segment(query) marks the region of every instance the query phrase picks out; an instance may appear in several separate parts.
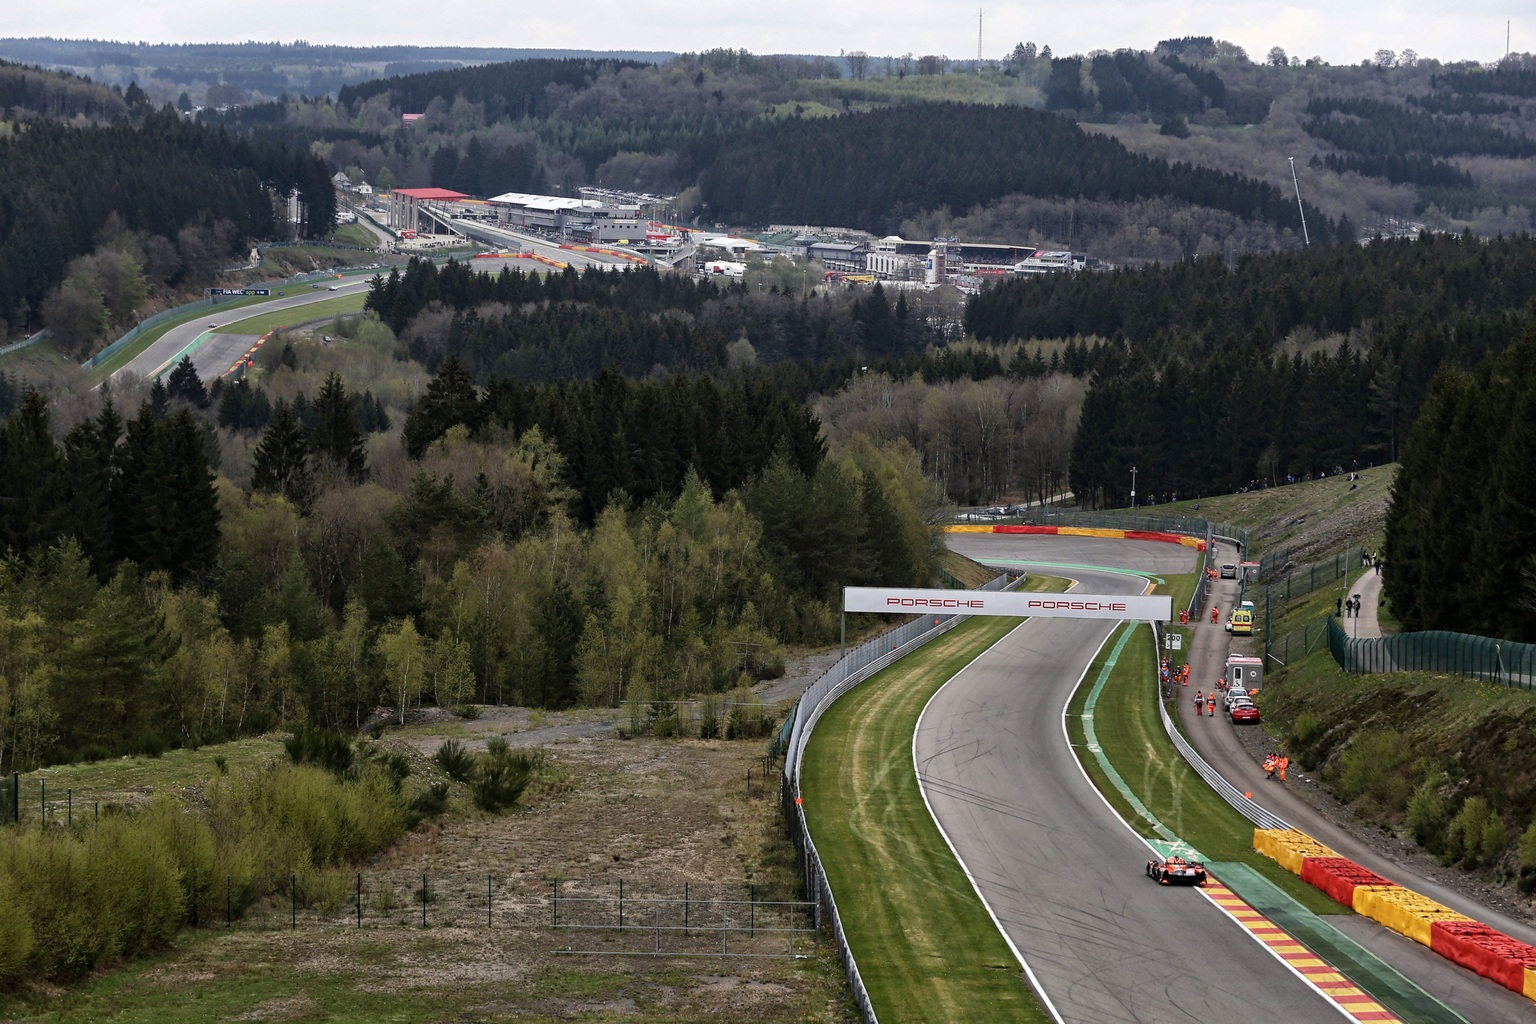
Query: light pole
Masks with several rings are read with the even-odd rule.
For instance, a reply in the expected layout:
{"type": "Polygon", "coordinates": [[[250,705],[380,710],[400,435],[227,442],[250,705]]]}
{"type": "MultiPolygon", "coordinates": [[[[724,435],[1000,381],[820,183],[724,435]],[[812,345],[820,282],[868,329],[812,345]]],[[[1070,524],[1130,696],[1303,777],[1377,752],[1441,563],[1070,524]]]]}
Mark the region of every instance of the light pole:
{"type": "Polygon", "coordinates": [[[1131,508],[1134,509],[1136,500],[1136,484],[1137,468],[1133,466],[1130,471],[1132,478],[1132,483],[1130,492],[1131,508]]]}

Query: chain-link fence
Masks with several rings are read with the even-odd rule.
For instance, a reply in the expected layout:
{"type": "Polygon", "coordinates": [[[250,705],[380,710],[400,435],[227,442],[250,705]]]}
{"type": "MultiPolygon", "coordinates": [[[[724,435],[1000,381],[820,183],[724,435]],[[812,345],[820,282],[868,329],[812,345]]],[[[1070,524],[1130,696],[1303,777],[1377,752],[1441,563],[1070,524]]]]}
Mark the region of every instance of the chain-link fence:
{"type": "Polygon", "coordinates": [[[1348,673],[1379,673],[1417,671],[1452,674],[1499,684],[1510,688],[1531,689],[1536,685],[1536,645],[1445,631],[1422,631],[1377,638],[1351,638],[1336,617],[1330,617],[1327,624],[1327,642],[1335,660],[1348,673]]]}
{"type": "Polygon", "coordinates": [[[1199,537],[1226,539],[1236,542],[1246,554],[1249,550],[1249,537],[1247,529],[1230,524],[1213,522],[1199,516],[1167,515],[1128,512],[1124,510],[1108,511],[1064,510],[1047,506],[1043,508],[1029,509],[1021,515],[1024,521],[1040,525],[1047,525],[1176,533],[1199,537]]]}
{"type": "Polygon", "coordinates": [[[1330,619],[1326,617],[1307,622],[1283,635],[1271,637],[1266,634],[1265,643],[1265,655],[1267,662],[1278,667],[1284,667],[1293,660],[1322,649],[1328,644],[1328,626],[1330,619]]]}
{"type": "Polygon", "coordinates": [[[1366,568],[1365,552],[1356,546],[1312,563],[1301,565],[1282,563],[1267,575],[1261,570],[1261,578],[1267,581],[1266,585],[1255,590],[1255,603],[1267,597],[1277,604],[1298,596],[1304,596],[1339,580],[1350,577],[1366,568]]]}
{"type": "Polygon", "coordinates": [[[0,778],[0,825],[12,824],[19,820],[19,804],[20,784],[19,775],[14,774],[9,777],[0,778]]]}

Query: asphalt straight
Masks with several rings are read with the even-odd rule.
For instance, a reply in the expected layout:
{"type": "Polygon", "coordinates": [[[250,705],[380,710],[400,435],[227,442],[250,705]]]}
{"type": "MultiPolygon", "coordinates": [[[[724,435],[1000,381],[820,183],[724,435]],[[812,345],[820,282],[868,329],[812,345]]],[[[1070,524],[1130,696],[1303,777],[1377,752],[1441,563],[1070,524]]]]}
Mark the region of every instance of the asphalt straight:
{"type": "MultiPolygon", "coordinates": [[[[1294,764],[1286,783],[1266,779],[1261,766],[1240,742],[1236,730],[1260,728],[1256,726],[1233,726],[1226,716],[1194,718],[1192,694],[1196,688],[1207,689],[1221,676],[1231,641],[1223,626],[1209,623],[1209,602],[1195,629],[1190,647],[1191,683],[1187,691],[1181,686],[1176,705],[1185,732],[1198,752],[1239,789],[1253,793],[1256,802],[1348,858],[1385,877],[1523,941],[1536,944],[1536,928],[1473,901],[1440,884],[1408,861],[1385,855],[1321,813],[1297,791],[1320,784],[1294,764]]],[[[1328,921],[1382,960],[1419,984],[1425,991],[1473,1022],[1536,1022],[1536,1005],[1455,965],[1422,946],[1357,915],[1338,915],[1328,921]]],[[[1211,597],[1224,618],[1237,599],[1237,582],[1219,579],[1211,597]]],[[[1216,562],[1237,562],[1233,548],[1222,545],[1216,562]]],[[[1360,592],[1379,577],[1361,577],[1350,593],[1360,592]]],[[[1368,626],[1376,625],[1373,601],[1368,626]]]]}
{"type": "MultiPolygon", "coordinates": [[[[1214,1024],[1250,1021],[1257,1012],[1279,1013],[1290,1024],[1340,1021],[1340,1013],[1195,890],[1161,888],[1143,876],[1150,850],[1110,809],[1080,769],[1063,729],[1064,708],[1102,643],[1118,623],[1089,620],[1035,618],[1018,628],[939,691],[923,715],[914,742],[914,757],[933,812],[1009,939],[1019,951],[1062,1021],[1072,1024],[1214,1024]]],[[[949,546],[969,556],[1085,566],[1112,565],[1163,574],[1194,571],[1195,552],[1168,543],[952,534],[949,546]]],[[[1048,570],[1078,579],[1080,593],[1140,593],[1145,581],[1122,574],[1077,568],[1048,570]]]]}
{"type": "MultiPolygon", "coordinates": [[[[223,328],[280,310],[293,310],[295,324],[305,319],[303,306],[366,290],[372,279],[370,275],[332,282],[338,290],[330,292],[331,285],[321,281],[321,288],[312,288],[307,283],[295,283],[273,291],[286,291],[287,295],[274,295],[271,300],[237,308],[208,307],[205,316],[171,329],[112,375],[130,373],[142,379],[174,357],[215,325],[223,328]]],[[[225,333],[215,333],[205,340],[191,356],[201,378],[207,381],[229,369],[234,360],[250,346],[239,337],[225,333]]]]}

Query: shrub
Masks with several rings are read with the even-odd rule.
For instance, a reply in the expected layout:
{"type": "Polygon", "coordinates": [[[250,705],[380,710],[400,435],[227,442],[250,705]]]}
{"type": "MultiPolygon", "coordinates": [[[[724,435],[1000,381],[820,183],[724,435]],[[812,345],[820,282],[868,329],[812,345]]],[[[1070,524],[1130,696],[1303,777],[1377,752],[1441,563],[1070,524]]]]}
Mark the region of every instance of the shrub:
{"type": "Polygon", "coordinates": [[[1411,755],[1409,746],[1400,734],[1387,730],[1372,730],[1358,734],[1340,756],[1336,782],[1341,798],[1347,801],[1368,797],[1390,807],[1401,809],[1410,796],[1400,770],[1409,760],[1411,755]]]}
{"type": "Polygon", "coordinates": [[[717,698],[712,695],[705,697],[701,703],[699,733],[701,739],[717,738],[721,735],[720,704],[717,698]]]}
{"type": "MultiPolygon", "coordinates": [[[[1435,853],[1441,852],[1446,831],[1446,809],[1444,800],[1440,793],[1440,778],[1427,778],[1414,792],[1407,806],[1407,824],[1416,842],[1421,846],[1435,853]]],[[[1533,839],[1533,854],[1536,854],[1536,839],[1533,839]]]]}
{"type": "Polygon", "coordinates": [[[1520,864],[1520,889],[1525,892],[1536,890],[1536,820],[1533,820],[1521,836],[1518,845],[1520,864]]]}
{"type": "Polygon", "coordinates": [[[217,773],[221,776],[226,776],[230,773],[227,759],[224,755],[220,754],[213,757],[213,762],[217,773]]]}
{"type": "Polygon", "coordinates": [[[544,763],[542,751],[510,751],[503,740],[499,753],[488,752],[479,762],[475,779],[471,784],[471,793],[476,807],[488,813],[496,813],[513,807],[544,763]]]}
{"type": "Polygon", "coordinates": [[[443,814],[448,808],[449,783],[441,781],[431,783],[413,797],[408,808],[416,822],[443,814]]]}
{"type": "Polygon", "coordinates": [[[1508,835],[1502,816],[1496,812],[1491,812],[1483,828],[1480,847],[1482,862],[1485,866],[1496,867],[1502,862],[1508,846],[1508,835]]]}
{"type": "Polygon", "coordinates": [[[0,987],[10,987],[23,976],[34,947],[34,937],[30,920],[24,909],[17,903],[14,895],[15,885],[11,879],[0,876],[0,987]]]}
{"type": "Polygon", "coordinates": [[[327,769],[341,776],[351,769],[354,756],[351,740],[339,733],[322,727],[303,725],[285,738],[284,745],[291,760],[296,764],[315,764],[327,769]]]}
{"type": "Polygon", "coordinates": [[[773,731],[774,723],[761,702],[748,686],[743,685],[734,692],[731,699],[731,708],[726,729],[726,739],[748,739],[765,737],[773,731]]]}
{"type": "Polygon", "coordinates": [[[1481,847],[1491,810],[1487,800],[1481,797],[1470,797],[1463,804],[1459,812],[1452,820],[1447,830],[1445,855],[1441,859],[1448,865],[1459,863],[1475,866],[1481,861],[1481,847]]]}
{"type": "Polygon", "coordinates": [[[434,760],[450,778],[460,782],[468,782],[475,768],[475,758],[458,740],[450,739],[442,744],[434,754],[434,760]]]}
{"type": "Polygon", "coordinates": [[[481,715],[481,706],[472,704],[465,704],[457,709],[458,714],[464,719],[470,721],[478,719],[481,715]]]}

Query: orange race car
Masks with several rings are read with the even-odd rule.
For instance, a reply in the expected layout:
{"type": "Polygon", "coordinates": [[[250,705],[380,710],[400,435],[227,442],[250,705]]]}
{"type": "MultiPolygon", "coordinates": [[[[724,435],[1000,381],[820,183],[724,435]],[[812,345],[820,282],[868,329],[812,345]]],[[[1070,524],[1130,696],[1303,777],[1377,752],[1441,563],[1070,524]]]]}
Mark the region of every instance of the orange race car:
{"type": "Polygon", "coordinates": [[[1206,881],[1206,870],[1203,863],[1186,860],[1176,855],[1163,859],[1149,860],[1146,865],[1146,875],[1163,885],[1182,885],[1203,886],[1206,881]]]}

